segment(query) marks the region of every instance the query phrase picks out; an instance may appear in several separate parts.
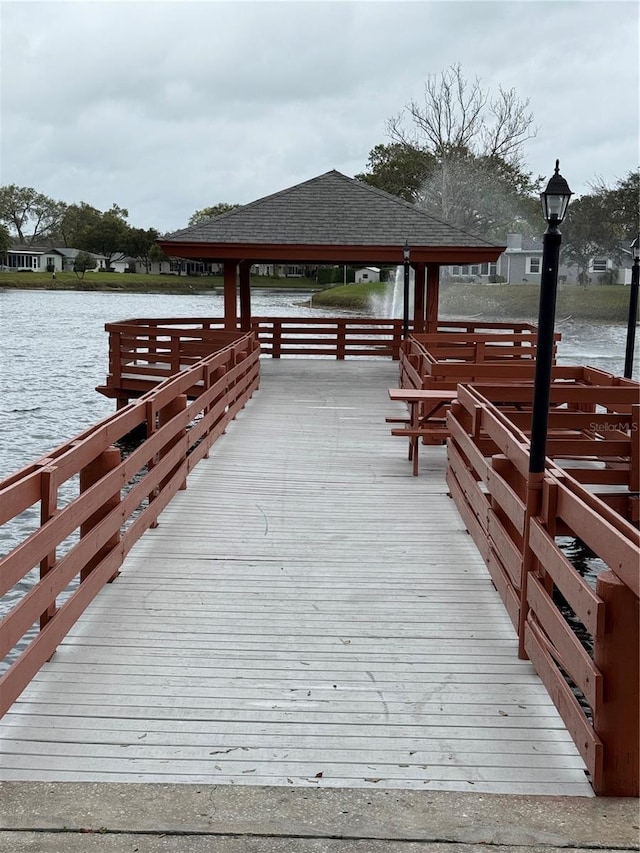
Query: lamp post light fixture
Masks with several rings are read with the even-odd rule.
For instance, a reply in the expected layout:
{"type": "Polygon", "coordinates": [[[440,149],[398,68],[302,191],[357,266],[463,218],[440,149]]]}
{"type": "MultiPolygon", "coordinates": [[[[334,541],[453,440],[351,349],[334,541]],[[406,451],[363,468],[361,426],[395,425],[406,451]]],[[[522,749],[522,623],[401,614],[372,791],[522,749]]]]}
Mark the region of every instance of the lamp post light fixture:
{"type": "Polygon", "coordinates": [[[524,556],[521,581],[519,623],[519,658],[526,658],[525,641],[525,628],[528,611],[527,597],[528,575],[534,564],[534,557],[528,542],[530,519],[540,513],[545,465],[553,359],[556,300],[561,233],[559,227],[565,216],[572,193],[566,181],[559,173],[559,161],[556,160],[555,171],[541,195],[542,208],[547,225],[543,238],[543,248],[539,303],[536,356],[532,411],[524,543],[524,556]]]}
{"type": "Polygon", "coordinates": [[[410,249],[407,240],[403,249],[404,278],[403,301],[403,336],[406,340],[408,336],[409,322],[409,301],[410,279],[410,249]]]}
{"type": "Polygon", "coordinates": [[[638,309],[638,295],[640,279],[640,241],[637,236],[630,245],[633,261],[630,294],[625,356],[624,371],[624,377],[628,379],[632,378],[636,328],[638,309]]]}
{"type": "Polygon", "coordinates": [[[534,474],[543,473],[545,464],[551,377],[553,358],[555,317],[559,253],[561,238],[559,227],[565,216],[572,193],[566,181],[559,173],[559,161],[556,160],[555,171],[541,195],[542,207],[547,226],[543,239],[543,251],[540,290],[534,387],[529,471],[534,474]]]}

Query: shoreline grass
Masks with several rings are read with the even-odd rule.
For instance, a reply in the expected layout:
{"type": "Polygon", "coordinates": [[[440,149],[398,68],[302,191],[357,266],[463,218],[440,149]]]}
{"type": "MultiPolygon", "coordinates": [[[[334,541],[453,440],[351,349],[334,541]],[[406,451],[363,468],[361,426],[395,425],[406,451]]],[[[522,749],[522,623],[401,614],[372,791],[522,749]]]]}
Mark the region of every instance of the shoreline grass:
{"type": "MultiPolygon", "coordinates": [[[[539,287],[535,285],[443,285],[440,290],[439,310],[441,315],[492,317],[515,321],[536,322],[538,315],[539,287]]],[[[556,316],[560,319],[570,318],[605,323],[627,323],[630,289],[621,285],[593,285],[586,287],[566,285],[558,288],[556,306],[556,316]]],[[[338,285],[313,296],[313,306],[366,310],[370,305],[370,297],[379,298],[390,292],[393,284],[338,285]]]]}
{"type": "MultiPolygon", "coordinates": [[[[223,276],[180,276],[137,273],[110,273],[88,271],[82,279],[72,272],[57,272],[54,280],[51,273],[33,272],[0,272],[0,289],[63,291],[96,291],[142,293],[193,294],[222,290],[224,283],[223,276]]],[[[287,290],[296,291],[316,291],[321,287],[315,280],[307,278],[293,278],[258,276],[251,276],[251,287],[257,289],[287,290]]]]}

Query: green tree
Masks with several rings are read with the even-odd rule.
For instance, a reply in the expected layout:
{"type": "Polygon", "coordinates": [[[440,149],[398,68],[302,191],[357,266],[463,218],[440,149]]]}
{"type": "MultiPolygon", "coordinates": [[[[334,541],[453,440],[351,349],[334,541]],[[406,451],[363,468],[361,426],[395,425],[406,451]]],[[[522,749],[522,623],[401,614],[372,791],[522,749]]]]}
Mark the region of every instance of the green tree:
{"type": "Polygon", "coordinates": [[[79,279],[83,279],[85,275],[86,271],[95,269],[97,265],[97,260],[90,253],[83,251],[79,251],[74,261],[73,269],[76,275],[79,279]]]}
{"type": "Polygon", "coordinates": [[[410,144],[397,143],[379,144],[370,152],[366,171],[355,176],[356,179],[413,203],[421,200],[422,187],[437,167],[437,160],[430,152],[419,149],[410,144]]]}
{"type": "Polygon", "coordinates": [[[52,237],[56,245],[75,248],[82,244],[87,231],[99,225],[102,215],[98,209],[84,202],[68,205],[52,237]]]}
{"type": "Polygon", "coordinates": [[[6,255],[12,244],[11,238],[10,234],[8,230],[4,225],[0,225],[0,257],[4,258],[6,255]]]}
{"type": "Polygon", "coordinates": [[[161,248],[157,243],[153,243],[150,248],[148,257],[150,263],[159,263],[168,261],[169,259],[165,254],[161,248]]]}
{"type": "Polygon", "coordinates": [[[610,188],[600,180],[591,186],[592,192],[571,202],[562,228],[563,236],[562,252],[566,260],[578,267],[578,281],[585,285],[589,283],[589,263],[595,256],[605,256],[619,263],[631,241],[638,235],[640,227],[640,169],[628,173],[624,178],[618,179],[614,188],[610,188]]]}
{"type": "Polygon", "coordinates": [[[189,219],[188,224],[190,227],[201,223],[209,219],[231,211],[241,206],[238,204],[223,203],[218,203],[218,204],[195,211],[189,219]]]}
{"type": "Polygon", "coordinates": [[[158,248],[156,242],[159,236],[158,232],[153,228],[145,230],[145,229],[130,228],[124,246],[125,250],[128,255],[133,258],[144,264],[146,272],[149,273],[151,263],[153,259],[153,251],[154,247],[158,248]]]}
{"type": "Polygon", "coordinates": [[[34,245],[43,239],[47,239],[57,226],[64,214],[67,206],[62,202],[56,201],[32,188],[12,184],[0,187],[0,222],[15,232],[18,243],[25,245],[34,245]]]}
{"type": "Polygon", "coordinates": [[[562,246],[561,250],[564,261],[577,266],[578,270],[578,282],[584,286],[590,283],[589,272],[589,265],[592,258],[597,255],[604,254],[608,255],[614,244],[610,242],[610,235],[605,236],[606,225],[603,221],[603,207],[601,199],[594,195],[585,195],[580,198],[573,200],[569,206],[566,217],[562,226],[562,246]]]}
{"type": "Polygon", "coordinates": [[[126,248],[131,228],[127,223],[128,211],[114,204],[109,210],[92,219],[82,230],[77,237],[77,248],[103,255],[107,258],[107,266],[111,267],[114,261],[123,259],[126,254],[126,248]]]}
{"type": "Polygon", "coordinates": [[[620,251],[621,246],[630,244],[633,239],[640,233],[640,167],[634,171],[630,171],[625,177],[617,180],[613,188],[608,187],[602,180],[595,182],[591,187],[593,195],[601,202],[606,227],[605,232],[609,252],[620,251]]]}

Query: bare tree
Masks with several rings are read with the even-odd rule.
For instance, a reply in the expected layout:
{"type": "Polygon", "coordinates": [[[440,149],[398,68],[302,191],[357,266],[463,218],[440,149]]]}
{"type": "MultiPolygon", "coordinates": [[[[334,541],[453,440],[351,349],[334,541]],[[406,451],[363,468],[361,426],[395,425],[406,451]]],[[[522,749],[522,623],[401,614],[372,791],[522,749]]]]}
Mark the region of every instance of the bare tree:
{"type": "Polygon", "coordinates": [[[463,76],[462,67],[458,64],[426,80],[423,103],[411,101],[402,113],[387,122],[387,131],[394,145],[432,157],[433,164],[416,195],[416,203],[434,215],[462,227],[499,239],[513,227],[524,229],[528,197],[537,187],[538,182],[522,169],[522,145],[536,134],[528,100],[520,100],[514,89],[506,90],[500,87],[497,97],[493,99],[477,77],[472,83],[463,76]]]}
{"type": "Polygon", "coordinates": [[[521,101],[514,89],[506,90],[500,87],[497,97],[491,99],[489,91],[484,89],[478,77],[471,84],[464,76],[461,66],[457,63],[438,75],[430,76],[426,81],[423,104],[412,100],[401,113],[387,122],[388,135],[396,142],[431,152],[440,159],[456,153],[485,157],[499,157],[508,162],[519,162],[523,143],[537,134],[533,125],[533,115],[529,110],[529,100],[521,101]],[[409,118],[409,128],[405,127],[409,118]]]}

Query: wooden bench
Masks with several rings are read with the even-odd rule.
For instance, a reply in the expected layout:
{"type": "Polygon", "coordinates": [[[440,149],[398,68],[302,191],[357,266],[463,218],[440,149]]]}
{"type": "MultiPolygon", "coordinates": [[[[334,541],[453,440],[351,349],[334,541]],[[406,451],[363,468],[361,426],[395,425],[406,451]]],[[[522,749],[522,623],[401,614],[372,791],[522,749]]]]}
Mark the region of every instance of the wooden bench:
{"type": "Polygon", "coordinates": [[[428,390],[408,388],[390,388],[388,391],[390,400],[405,403],[409,410],[409,417],[404,419],[387,418],[387,422],[403,422],[405,426],[391,430],[392,436],[403,436],[409,439],[408,459],[413,462],[413,475],[417,477],[419,468],[418,448],[421,439],[426,439],[444,441],[448,434],[441,417],[435,421],[432,419],[456,398],[456,390],[428,390]]]}

